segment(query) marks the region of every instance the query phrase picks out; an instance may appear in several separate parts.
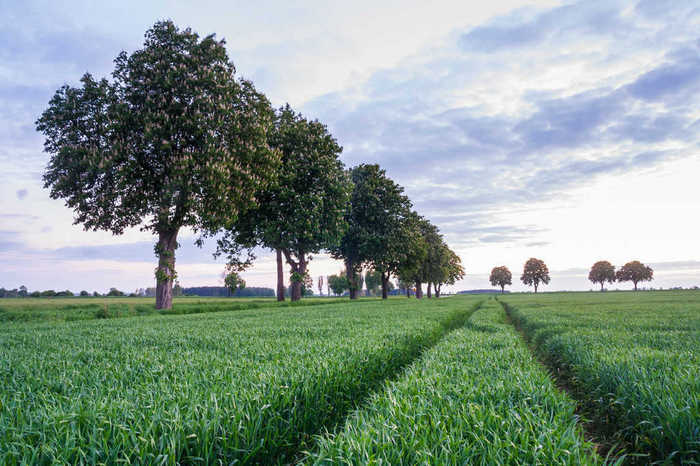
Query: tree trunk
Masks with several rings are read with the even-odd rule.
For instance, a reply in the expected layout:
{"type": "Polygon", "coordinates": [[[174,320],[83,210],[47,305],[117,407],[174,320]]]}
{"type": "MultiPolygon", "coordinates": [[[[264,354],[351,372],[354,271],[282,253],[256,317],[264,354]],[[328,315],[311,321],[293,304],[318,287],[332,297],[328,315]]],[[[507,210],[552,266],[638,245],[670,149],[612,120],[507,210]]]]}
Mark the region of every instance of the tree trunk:
{"type": "Polygon", "coordinates": [[[422,287],[422,283],[420,281],[416,281],[416,292],[415,292],[417,300],[418,299],[422,299],[423,295],[422,287]]]}
{"type": "Polygon", "coordinates": [[[534,285],[534,292],[537,293],[538,284],[536,282],[534,285]]]}
{"type": "MultiPolygon", "coordinates": [[[[302,276],[305,276],[307,264],[305,259],[305,255],[301,253],[298,262],[289,261],[291,262],[292,271],[296,272],[302,276]]],[[[299,301],[302,297],[302,292],[303,282],[299,281],[292,282],[292,286],[291,301],[299,301]]]]}
{"type": "Polygon", "coordinates": [[[604,290],[604,282],[601,282],[601,292],[605,291],[604,290]]]}
{"type": "Polygon", "coordinates": [[[284,272],[282,253],[281,249],[276,249],[277,273],[277,301],[284,301],[285,299],[284,272]]]}
{"type": "Polygon", "coordinates": [[[389,279],[382,271],[382,299],[388,299],[388,283],[389,279]]]}
{"type": "Polygon", "coordinates": [[[432,282],[428,282],[427,285],[427,297],[428,299],[432,298],[432,282]]]}
{"type": "Polygon", "coordinates": [[[435,284],[435,297],[438,298],[440,297],[441,289],[442,284],[435,284]]]}
{"type": "Polygon", "coordinates": [[[634,291],[637,291],[637,283],[636,281],[632,283],[634,283],[634,291]]]}
{"type": "Polygon", "coordinates": [[[408,286],[407,285],[405,289],[406,293],[406,297],[409,298],[410,298],[410,287],[408,286]]]}
{"type": "Polygon", "coordinates": [[[156,309],[171,309],[173,296],[172,289],[175,276],[175,250],[177,247],[177,239],[178,229],[164,232],[159,232],[159,237],[156,249],[159,259],[158,267],[156,271],[156,309]]]}
{"type": "Polygon", "coordinates": [[[357,299],[358,295],[357,291],[356,275],[355,271],[354,266],[351,260],[346,260],[346,275],[348,282],[349,294],[351,300],[357,299]]]}
{"type": "Polygon", "coordinates": [[[504,285],[501,285],[502,293],[503,295],[504,293],[504,285]]]}

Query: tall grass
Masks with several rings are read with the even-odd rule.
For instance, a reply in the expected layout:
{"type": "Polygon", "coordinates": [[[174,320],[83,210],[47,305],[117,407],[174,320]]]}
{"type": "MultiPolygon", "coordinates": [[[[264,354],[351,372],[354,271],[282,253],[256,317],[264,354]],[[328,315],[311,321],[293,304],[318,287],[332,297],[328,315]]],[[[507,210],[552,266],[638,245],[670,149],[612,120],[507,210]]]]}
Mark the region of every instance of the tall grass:
{"type": "Polygon", "coordinates": [[[320,436],[316,449],[307,454],[306,462],[310,464],[494,464],[596,464],[602,461],[594,452],[592,446],[584,440],[574,412],[576,404],[565,395],[557,391],[545,370],[538,364],[510,325],[504,322],[504,312],[494,300],[489,300],[486,305],[476,312],[466,326],[451,333],[437,345],[412,364],[400,379],[389,382],[361,409],[353,413],[337,434],[320,436]]]}
{"type": "Polygon", "coordinates": [[[567,375],[577,395],[597,417],[596,421],[612,440],[626,443],[628,452],[640,455],[638,462],[665,461],[693,464],[700,462],[700,293],[637,293],[583,294],[534,297],[505,297],[511,317],[553,367],[560,369],[567,375]]]}
{"type": "Polygon", "coordinates": [[[187,464],[279,462],[291,461],[323,427],[331,429],[388,377],[392,377],[452,328],[463,324],[477,302],[475,298],[455,298],[436,301],[397,300],[351,304],[243,311],[235,314],[217,313],[143,319],[118,319],[46,324],[9,324],[0,328],[0,464],[94,463],[187,464]]]}

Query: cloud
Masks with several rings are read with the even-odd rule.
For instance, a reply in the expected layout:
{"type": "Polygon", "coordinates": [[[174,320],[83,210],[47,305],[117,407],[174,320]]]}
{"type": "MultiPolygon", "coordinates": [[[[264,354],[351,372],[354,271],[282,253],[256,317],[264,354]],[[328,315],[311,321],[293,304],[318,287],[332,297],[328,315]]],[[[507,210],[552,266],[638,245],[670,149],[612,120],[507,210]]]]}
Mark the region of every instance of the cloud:
{"type": "MultiPolygon", "coordinates": [[[[381,163],[404,187],[419,211],[432,218],[472,211],[500,211],[564,196],[567,191],[588,184],[601,177],[657,166],[670,160],[687,156],[700,142],[696,109],[700,101],[697,85],[700,79],[697,39],[690,19],[645,17],[649,5],[638,5],[637,10],[622,2],[585,1],[547,10],[520,10],[459,34],[455,43],[434,51],[428,59],[409,60],[395,68],[382,70],[350,90],[326,95],[307,103],[305,112],[326,121],[345,147],[344,159],[350,165],[365,161],[381,163]],[[652,45],[647,38],[650,33],[663,39],[652,45]]],[[[448,224],[450,231],[472,234],[469,225],[448,224]]],[[[480,242],[507,241],[505,236],[480,235],[480,242]]]]}

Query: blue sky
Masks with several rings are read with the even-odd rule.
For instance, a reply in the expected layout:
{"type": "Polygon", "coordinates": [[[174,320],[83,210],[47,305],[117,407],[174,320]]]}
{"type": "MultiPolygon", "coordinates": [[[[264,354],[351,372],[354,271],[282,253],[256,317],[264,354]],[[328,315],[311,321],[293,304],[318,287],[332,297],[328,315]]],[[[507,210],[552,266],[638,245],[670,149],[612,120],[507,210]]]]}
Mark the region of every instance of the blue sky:
{"type": "MultiPolygon", "coordinates": [[[[655,286],[700,285],[700,202],[700,33],[700,1],[450,2],[304,2],[303,7],[286,2],[199,2],[196,7],[158,2],[0,2],[0,251],[0,286],[104,291],[113,285],[128,290],[153,284],[152,236],[135,229],[117,237],[105,232],[87,232],[72,224],[72,213],[42,188],[41,175],[48,159],[33,124],[58,86],[77,83],[84,71],[107,77],[118,52],[141,47],[144,31],[157,20],[169,18],[202,34],[214,33],[227,39],[229,53],[240,75],[250,78],[277,106],[288,102],[303,113],[326,123],[344,148],[343,159],[348,166],[377,161],[404,187],[419,211],[436,223],[463,260],[469,275],[456,288],[487,287],[488,272],[495,265],[506,265],[518,276],[527,257],[541,257],[553,271],[550,289],[590,289],[586,272],[592,263],[604,258],[618,265],[636,258],[656,267],[655,286]]],[[[182,285],[219,285],[223,265],[211,259],[211,248],[196,249],[185,233],[177,262],[182,285]]],[[[272,257],[264,253],[246,276],[250,285],[274,285],[272,257]]],[[[320,254],[311,264],[311,275],[335,273],[341,265],[320,254]]]]}

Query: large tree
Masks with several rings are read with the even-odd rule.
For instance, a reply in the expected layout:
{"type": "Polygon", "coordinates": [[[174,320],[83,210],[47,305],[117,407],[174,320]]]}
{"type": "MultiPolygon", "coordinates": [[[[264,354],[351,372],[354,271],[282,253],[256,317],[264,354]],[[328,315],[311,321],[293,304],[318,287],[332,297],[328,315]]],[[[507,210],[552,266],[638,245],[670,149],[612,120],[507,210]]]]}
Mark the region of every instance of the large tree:
{"type": "Polygon", "coordinates": [[[509,269],[505,266],[493,267],[489,280],[492,286],[499,286],[502,291],[502,295],[504,292],[504,287],[512,284],[512,274],[509,269]]]}
{"type": "Polygon", "coordinates": [[[612,283],[616,280],[615,268],[610,262],[606,261],[597,261],[592,267],[589,273],[588,279],[594,283],[600,283],[601,291],[604,291],[604,286],[605,282],[612,283]]]}
{"type": "Polygon", "coordinates": [[[270,145],[281,153],[281,165],[276,182],[258,191],[255,196],[259,202],[259,207],[250,210],[228,226],[219,240],[219,251],[227,253],[230,262],[237,262],[236,255],[243,249],[259,245],[276,251],[278,264],[278,299],[283,299],[284,286],[281,274],[283,256],[291,269],[292,301],[300,300],[303,283],[307,280],[307,267],[313,253],[336,246],[347,227],[344,218],[351,186],[339,157],[342,149],[323,124],[315,120],[311,121],[298,114],[287,105],[277,111],[274,126],[269,138],[270,145]]]}
{"type": "Polygon", "coordinates": [[[461,258],[445,244],[443,244],[440,249],[440,258],[439,267],[437,273],[432,277],[434,285],[436,299],[439,298],[442,290],[442,285],[454,285],[456,281],[464,278],[465,272],[461,262],[461,258]]]}
{"type": "Polygon", "coordinates": [[[382,297],[387,298],[389,279],[398,272],[399,264],[404,261],[407,253],[406,244],[411,241],[413,232],[407,226],[407,218],[410,214],[411,204],[409,200],[403,193],[403,188],[385,175],[387,173],[376,164],[364,164],[353,168],[350,172],[353,188],[345,218],[348,228],[338,245],[332,251],[333,258],[345,260],[351,299],[356,299],[358,287],[356,278],[364,264],[381,273],[382,297]]]}
{"type": "Polygon", "coordinates": [[[621,282],[628,281],[632,281],[634,285],[634,290],[637,291],[637,283],[644,281],[651,281],[653,278],[653,271],[651,267],[645,265],[640,262],[635,260],[627,263],[618,270],[616,274],[616,279],[621,282]]]}
{"type": "Polygon", "coordinates": [[[105,230],[118,234],[137,225],[158,235],[155,251],[158,257],[156,308],[172,307],[172,286],[175,279],[175,255],[178,234],[183,226],[196,230],[215,229],[256,204],[255,194],[275,175],[279,156],[268,144],[266,138],[274,116],[268,101],[249,81],[234,78],[235,69],[227,55],[224,42],[211,35],[202,39],[189,29],[179,30],[170,20],[157,23],[146,32],[144,47],[130,55],[123,52],[116,58],[112,81],[94,79],[89,73],[82,76],[82,87],[64,86],[58,90],[37,122],[37,129],[46,135],[45,151],[52,155],[43,178],[52,198],[63,198],[75,212],[75,221],[90,230],[105,230]]]}
{"type": "Polygon", "coordinates": [[[540,283],[548,284],[550,280],[549,272],[547,266],[541,259],[531,258],[525,263],[521,280],[525,285],[533,286],[536,294],[540,283]]]}

